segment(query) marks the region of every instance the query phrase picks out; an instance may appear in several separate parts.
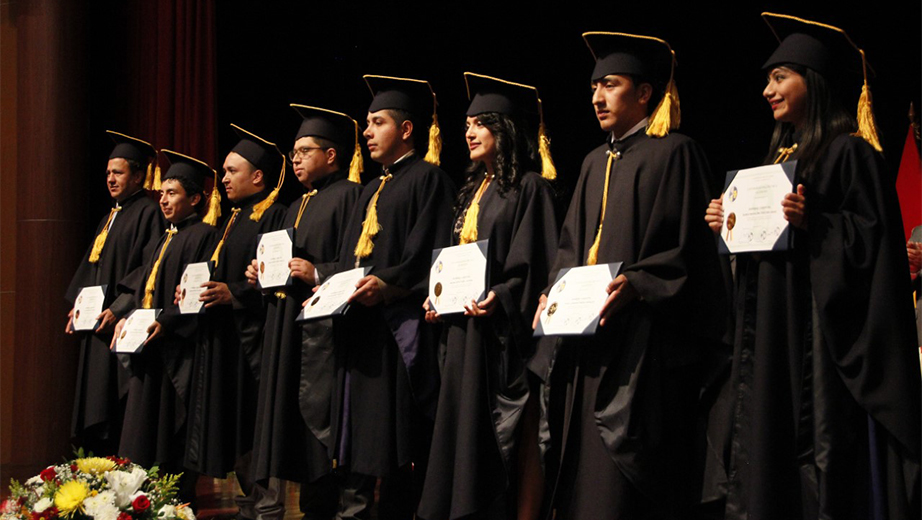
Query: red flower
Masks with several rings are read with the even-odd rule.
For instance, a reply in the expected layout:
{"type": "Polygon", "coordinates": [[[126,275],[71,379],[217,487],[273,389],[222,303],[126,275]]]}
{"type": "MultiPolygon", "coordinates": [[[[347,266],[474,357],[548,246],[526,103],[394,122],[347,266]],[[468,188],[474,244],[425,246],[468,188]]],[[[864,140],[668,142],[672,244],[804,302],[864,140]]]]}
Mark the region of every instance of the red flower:
{"type": "Polygon", "coordinates": [[[117,520],[133,520],[132,516],[129,514],[125,512],[120,512],[117,518],[117,520]]]}
{"type": "Polygon", "coordinates": [[[133,509],[137,512],[142,512],[147,510],[150,506],[150,502],[146,495],[142,494],[135,498],[132,504],[133,509]]]}
{"type": "Polygon", "coordinates": [[[75,473],[78,471],[78,466],[75,464],[71,464],[70,467],[72,472],[75,473]]]}
{"type": "Polygon", "coordinates": [[[45,482],[54,480],[56,477],[56,472],[54,467],[48,467],[40,473],[40,478],[45,482]]]}

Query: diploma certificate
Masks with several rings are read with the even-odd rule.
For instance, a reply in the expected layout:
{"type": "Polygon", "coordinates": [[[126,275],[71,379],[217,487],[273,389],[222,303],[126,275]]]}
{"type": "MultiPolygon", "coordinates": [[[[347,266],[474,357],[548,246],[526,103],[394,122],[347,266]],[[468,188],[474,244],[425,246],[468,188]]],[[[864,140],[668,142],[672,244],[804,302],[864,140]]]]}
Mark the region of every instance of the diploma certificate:
{"type": "Polygon", "coordinates": [[[781,203],[785,195],[792,192],[796,161],[782,163],[728,172],[727,177],[727,187],[723,195],[724,222],[721,230],[720,252],[725,253],[737,253],[785,250],[790,248],[790,235],[788,221],[785,220],[781,203]]]}
{"type": "Polygon", "coordinates": [[[73,309],[73,318],[72,329],[75,331],[93,331],[98,327],[99,323],[96,318],[103,310],[107,285],[101,285],[99,286],[90,286],[82,288],[78,294],[73,309]]]}
{"type": "Polygon", "coordinates": [[[116,341],[114,352],[119,353],[137,353],[141,352],[144,342],[148,339],[148,329],[154,322],[163,309],[136,309],[127,317],[126,322],[122,328],[116,341]]]}
{"type": "Polygon", "coordinates": [[[368,266],[353,269],[330,276],[307,300],[304,307],[298,316],[297,321],[313,320],[343,314],[346,310],[349,304],[347,300],[356,291],[356,283],[365,276],[372,267],[368,266]]]}
{"type": "Polygon", "coordinates": [[[441,314],[463,313],[465,304],[470,306],[472,300],[480,302],[486,295],[488,272],[488,239],[477,242],[433,250],[429,279],[429,304],[431,309],[441,314]]]}
{"type": "Polygon", "coordinates": [[[618,275],[622,262],[570,268],[561,270],[547,297],[547,305],[541,312],[538,325],[533,336],[574,335],[593,335],[596,331],[600,318],[600,312],[608,296],[607,285],[618,275]]]}
{"type": "Polygon", "coordinates": [[[192,314],[204,312],[204,302],[199,301],[200,295],[206,288],[201,285],[210,280],[211,274],[211,270],[208,262],[201,262],[188,264],[185,269],[181,278],[179,308],[181,314],[192,314]]]}
{"type": "Polygon", "coordinates": [[[256,259],[258,264],[258,284],[261,289],[267,289],[290,285],[291,281],[289,263],[293,257],[293,227],[281,230],[258,235],[256,259]]]}

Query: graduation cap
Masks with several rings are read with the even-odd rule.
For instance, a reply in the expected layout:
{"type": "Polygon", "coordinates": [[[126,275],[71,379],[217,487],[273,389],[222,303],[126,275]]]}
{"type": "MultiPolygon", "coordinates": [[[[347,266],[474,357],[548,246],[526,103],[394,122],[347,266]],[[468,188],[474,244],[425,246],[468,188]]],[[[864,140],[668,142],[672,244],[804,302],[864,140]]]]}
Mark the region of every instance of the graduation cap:
{"type": "Polygon", "coordinates": [[[371,91],[373,98],[368,112],[375,112],[386,109],[394,109],[406,111],[418,118],[424,119],[431,113],[432,122],[429,128],[428,150],[425,157],[426,161],[436,165],[440,163],[440,154],[442,145],[437,115],[437,104],[436,95],[430,84],[426,81],[413,79],[374,75],[364,75],[363,78],[371,91]]]}
{"type": "Polygon", "coordinates": [[[159,189],[159,167],[156,162],[156,149],[148,142],[117,132],[110,130],[105,131],[116,144],[109,156],[109,159],[120,158],[134,161],[147,168],[144,184],[144,188],[149,190],[154,189],[159,189]]]}
{"type": "Polygon", "coordinates": [[[608,75],[617,74],[637,76],[653,82],[655,88],[663,92],[662,99],[652,114],[646,132],[649,136],[662,137],[680,126],[680,103],[674,79],[674,69],[676,64],[675,53],[666,41],[655,37],[614,32],[587,32],[582,35],[596,62],[591,80],[596,81],[608,75]]]}
{"type": "Polygon", "coordinates": [[[789,63],[803,66],[813,70],[835,83],[838,78],[849,73],[862,75],[863,83],[859,100],[857,117],[859,128],[856,134],[866,140],[877,150],[881,151],[875,122],[873,116],[871,95],[868,84],[868,65],[864,51],[855,44],[843,30],[837,27],[792,16],[765,12],[761,14],[780,44],[762,67],[768,69],[774,66],[789,63]]]}
{"type": "Polygon", "coordinates": [[[260,221],[263,212],[267,209],[277,200],[278,194],[284,180],[286,165],[285,157],[274,143],[268,141],[232,123],[231,126],[241,139],[231,151],[236,153],[244,158],[262,172],[267,179],[273,179],[276,171],[280,172],[277,178],[277,185],[264,200],[254,205],[253,211],[249,218],[254,221],[260,221]]]}
{"type": "Polygon", "coordinates": [[[466,116],[472,116],[492,112],[524,118],[538,123],[538,136],[539,152],[542,162],[542,176],[548,179],[556,179],[556,170],[549,151],[549,141],[543,119],[542,103],[536,87],[504,80],[489,76],[468,72],[464,73],[468,97],[471,101],[466,116]]]}
{"type": "Polygon", "coordinates": [[[170,179],[183,179],[189,182],[196,188],[197,192],[204,192],[205,178],[214,176],[214,185],[209,200],[206,214],[203,218],[203,222],[215,226],[220,215],[220,207],[221,197],[218,188],[217,172],[204,162],[189,156],[167,149],[160,150],[171,164],[162,178],[163,182],[170,179]]]}
{"type": "Polygon", "coordinates": [[[343,113],[321,108],[297,104],[289,104],[303,119],[295,138],[297,140],[303,137],[317,137],[329,140],[341,146],[347,146],[351,143],[353,147],[353,155],[350,162],[349,171],[349,180],[354,182],[361,183],[360,176],[363,169],[363,160],[358,138],[359,132],[358,123],[351,117],[343,113]]]}

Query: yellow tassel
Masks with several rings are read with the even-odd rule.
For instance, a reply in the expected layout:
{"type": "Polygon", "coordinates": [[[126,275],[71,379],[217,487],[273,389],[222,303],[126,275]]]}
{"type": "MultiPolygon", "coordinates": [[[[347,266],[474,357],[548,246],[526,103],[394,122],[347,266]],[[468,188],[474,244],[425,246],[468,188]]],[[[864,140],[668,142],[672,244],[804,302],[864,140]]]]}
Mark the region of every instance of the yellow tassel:
{"type": "Polygon", "coordinates": [[[675,59],[675,52],[670,49],[672,56],[670,75],[663,97],[657,106],[652,115],[646,131],[647,135],[653,137],[665,137],[669,132],[678,128],[681,120],[680,103],[679,97],[674,79],[675,59]]]}
{"type": "Polygon", "coordinates": [[[283,182],[286,170],[286,160],[284,156],[282,156],[282,166],[277,185],[264,200],[254,205],[252,214],[250,215],[250,219],[257,222],[260,220],[264,212],[277,200],[278,194],[283,182]]]}
{"type": "Polygon", "coordinates": [[[864,80],[858,104],[857,118],[858,126],[858,130],[854,135],[864,139],[880,153],[882,148],[879,142],[878,133],[872,107],[872,98],[867,79],[866,62],[864,50],[859,50],[862,58],[864,76],[864,80]]]}
{"type": "MultiPolygon", "coordinates": [[[[613,160],[618,152],[613,153],[609,152],[604,183],[602,205],[598,230],[594,241],[589,250],[587,258],[587,265],[596,265],[598,258],[598,254],[603,227],[604,219],[607,206],[607,200],[609,187],[610,175],[613,160]]],[[[616,156],[620,157],[620,153],[616,156]]]]}
{"type": "Polygon", "coordinates": [[[147,164],[147,169],[143,186],[144,189],[149,191],[153,189],[153,173],[152,171],[154,162],[157,162],[155,160],[147,164]]]}
{"type": "Polygon", "coordinates": [[[234,223],[240,211],[240,208],[233,208],[232,213],[229,218],[222,236],[213,253],[211,259],[211,260],[216,268],[219,262],[219,256],[230,230],[234,223]]]}
{"type": "Polygon", "coordinates": [[[356,140],[354,151],[350,165],[348,180],[357,183],[361,183],[361,173],[364,169],[363,158],[360,146],[356,140]]]}
{"type": "Polygon", "coordinates": [[[539,153],[542,163],[542,175],[545,179],[552,180],[556,179],[557,173],[549,149],[550,141],[546,134],[546,129],[543,121],[539,126],[539,133],[538,137],[539,143],[539,153]]]}
{"type": "Polygon", "coordinates": [[[466,244],[476,242],[478,238],[478,230],[477,226],[479,213],[479,202],[475,200],[471,204],[467,210],[460,235],[460,244],[466,244]]]}
{"type": "Polygon", "coordinates": [[[152,190],[156,191],[160,190],[162,185],[161,178],[161,171],[159,163],[155,166],[154,173],[154,177],[152,185],[152,190]]]}
{"type": "Polygon", "coordinates": [[[440,134],[440,129],[437,114],[433,113],[432,122],[431,126],[429,128],[429,135],[428,150],[424,160],[437,166],[440,165],[440,157],[442,146],[442,142],[440,134]]]}
{"type": "Polygon", "coordinates": [[[142,308],[147,309],[152,308],[152,299],[155,288],[157,276],[162,259],[169,244],[173,236],[177,233],[177,229],[171,229],[166,231],[167,235],[166,239],[158,257],[153,266],[145,285],[145,294],[142,303],[142,308]]]}
{"type": "Polygon", "coordinates": [[[212,226],[216,226],[219,218],[221,215],[221,196],[216,183],[210,195],[206,213],[203,218],[203,222],[212,226]]]}
{"type": "Polygon", "coordinates": [[[365,258],[370,255],[373,250],[374,245],[372,239],[381,231],[382,227],[378,222],[376,207],[377,201],[385,183],[393,177],[390,173],[381,177],[381,182],[376,192],[369,203],[362,229],[361,235],[355,248],[354,253],[357,259],[365,258]]]}
{"type": "Polygon", "coordinates": [[[121,206],[117,206],[112,209],[106,223],[101,231],[94,241],[94,243],[90,253],[88,261],[91,263],[96,263],[99,259],[107,238],[108,229],[115,214],[121,210],[121,206]]]}

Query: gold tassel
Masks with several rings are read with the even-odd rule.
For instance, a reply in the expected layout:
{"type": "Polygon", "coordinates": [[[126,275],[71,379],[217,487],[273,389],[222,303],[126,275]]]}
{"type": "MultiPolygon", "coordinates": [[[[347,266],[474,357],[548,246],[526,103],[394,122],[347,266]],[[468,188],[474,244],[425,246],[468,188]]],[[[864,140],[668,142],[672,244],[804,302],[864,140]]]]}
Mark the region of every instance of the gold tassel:
{"type": "Polygon", "coordinates": [[[596,265],[598,258],[598,254],[607,204],[608,191],[609,187],[610,175],[613,159],[617,155],[620,159],[620,153],[608,151],[609,155],[607,165],[603,191],[602,206],[598,230],[595,239],[588,252],[587,265],[596,265]]]}
{"type": "Polygon", "coordinates": [[[680,103],[679,97],[674,79],[675,57],[674,51],[669,50],[672,54],[672,62],[670,76],[662,99],[654,111],[651,118],[646,131],[647,135],[653,137],[665,137],[670,131],[678,128],[681,120],[680,103]]]}
{"type": "Polygon", "coordinates": [[[167,235],[166,239],[158,257],[153,266],[145,285],[145,294],[142,303],[142,308],[147,309],[152,308],[152,299],[155,288],[157,276],[162,259],[167,248],[172,238],[178,231],[174,228],[173,228],[166,231],[167,235]]]}
{"type": "Polygon", "coordinates": [[[293,228],[297,230],[299,226],[302,217],[305,211],[307,205],[312,197],[318,193],[318,189],[314,189],[310,192],[302,195],[302,201],[299,208],[293,228]]]}
{"type": "Polygon", "coordinates": [[[229,232],[237,217],[240,211],[240,208],[233,208],[231,214],[225,227],[225,229],[221,239],[214,250],[211,260],[216,268],[219,261],[219,256],[229,232]]]}
{"type": "Polygon", "coordinates": [[[549,149],[550,141],[546,134],[546,130],[543,121],[539,126],[539,133],[538,137],[539,141],[539,153],[542,163],[542,175],[545,179],[552,180],[556,179],[557,173],[549,149]]]}
{"type": "Polygon", "coordinates": [[[355,143],[354,152],[350,164],[348,180],[357,183],[361,184],[361,174],[364,168],[362,152],[361,151],[361,147],[359,143],[359,130],[358,123],[355,121],[355,143]]]}
{"type": "Polygon", "coordinates": [[[476,242],[478,238],[479,201],[485,191],[489,181],[493,176],[486,176],[476,192],[472,201],[466,212],[460,235],[460,245],[476,242]]]}
{"type": "Polygon", "coordinates": [[[282,166],[277,185],[264,200],[258,203],[253,206],[253,211],[250,216],[250,219],[256,222],[260,220],[264,212],[277,200],[278,194],[283,182],[286,170],[286,160],[284,156],[282,156],[282,166]]]}
{"type": "Polygon", "coordinates": [[[880,153],[882,148],[879,142],[877,127],[874,117],[872,105],[872,98],[867,79],[867,68],[865,55],[864,51],[859,49],[862,59],[864,78],[861,94],[859,98],[857,116],[858,130],[854,135],[864,139],[880,153]]]}
{"type": "Polygon", "coordinates": [[[160,190],[162,185],[161,178],[161,169],[158,162],[155,167],[154,172],[154,177],[152,185],[152,190],[156,191],[160,190]]]}
{"type": "Polygon", "coordinates": [[[101,231],[94,241],[94,243],[90,253],[88,261],[91,263],[96,263],[99,259],[107,238],[108,229],[112,220],[117,212],[121,211],[121,206],[117,206],[112,209],[106,223],[101,231]]]}
{"type": "Polygon", "coordinates": [[[203,222],[214,227],[217,225],[218,220],[221,215],[221,196],[216,184],[215,184],[210,195],[206,213],[203,218],[203,222]]]}
{"type": "Polygon", "coordinates": [[[439,166],[440,164],[440,155],[442,147],[442,142],[440,134],[440,129],[437,114],[433,112],[432,123],[429,129],[429,135],[428,150],[424,160],[434,165],[439,166]]]}
{"type": "Polygon", "coordinates": [[[144,189],[150,191],[153,189],[153,166],[157,159],[148,163],[143,186],[144,189]]]}
{"type": "Polygon", "coordinates": [[[386,182],[393,178],[392,174],[389,173],[381,177],[381,182],[376,192],[370,201],[367,210],[360,237],[354,251],[356,258],[359,259],[369,256],[373,250],[374,245],[372,240],[382,228],[378,222],[376,206],[379,196],[386,182]]]}

